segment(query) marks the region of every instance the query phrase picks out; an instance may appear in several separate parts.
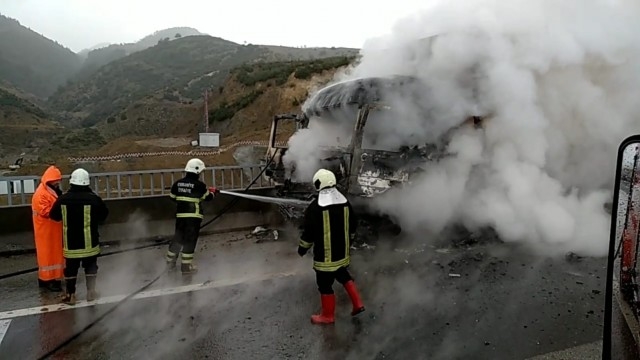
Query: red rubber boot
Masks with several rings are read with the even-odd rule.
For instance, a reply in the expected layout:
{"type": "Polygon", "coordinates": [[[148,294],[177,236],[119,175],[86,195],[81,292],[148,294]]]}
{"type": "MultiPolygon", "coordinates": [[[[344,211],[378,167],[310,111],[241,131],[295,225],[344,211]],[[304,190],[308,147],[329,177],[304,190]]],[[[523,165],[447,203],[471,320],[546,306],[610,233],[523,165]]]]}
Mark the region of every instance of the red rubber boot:
{"type": "Polygon", "coordinates": [[[311,322],[315,324],[330,324],[334,323],[335,303],[335,294],[326,295],[321,293],[321,298],[322,310],[321,314],[317,315],[311,315],[311,322]]]}
{"type": "Polygon", "coordinates": [[[352,302],[353,308],[351,313],[352,317],[366,310],[362,302],[355,284],[353,280],[351,280],[344,284],[344,286],[352,302]]]}

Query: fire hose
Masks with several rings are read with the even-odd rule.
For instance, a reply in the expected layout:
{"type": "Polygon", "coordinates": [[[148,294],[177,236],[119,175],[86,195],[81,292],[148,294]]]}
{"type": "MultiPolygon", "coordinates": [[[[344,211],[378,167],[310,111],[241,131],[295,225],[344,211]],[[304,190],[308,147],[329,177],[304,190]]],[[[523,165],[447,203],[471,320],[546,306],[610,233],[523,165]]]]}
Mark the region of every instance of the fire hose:
{"type": "Polygon", "coordinates": [[[261,202],[278,204],[285,205],[289,205],[305,207],[310,203],[302,200],[294,199],[290,199],[276,198],[264,196],[248,194],[240,193],[231,191],[227,191],[221,190],[220,193],[241,198],[244,198],[261,202]]]}
{"type": "MultiPolygon", "coordinates": [[[[148,288],[161,278],[167,271],[167,269],[165,269],[147,284],[127,296],[121,300],[96,319],[91,322],[82,329],[54,348],[38,358],[39,359],[44,359],[52,355],[66,346],[79,336],[93,327],[101,320],[116,310],[120,306],[127,301],[148,288]]],[[[200,230],[220,217],[234,206],[241,197],[235,197],[221,212],[212,219],[200,226],[200,230]]],[[[244,191],[248,191],[253,184],[260,178],[269,165],[273,160],[277,152],[274,152],[261,171],[251,182],[245,189],[244,191]]],[[[155,244],[152,246],[158,246],[162,244],[155,244]]],[[[235,193],[233,194],[237,195],[240,193],[235,193]]],[[[225,193],[229,193],[226,190],[225,193]]]]}

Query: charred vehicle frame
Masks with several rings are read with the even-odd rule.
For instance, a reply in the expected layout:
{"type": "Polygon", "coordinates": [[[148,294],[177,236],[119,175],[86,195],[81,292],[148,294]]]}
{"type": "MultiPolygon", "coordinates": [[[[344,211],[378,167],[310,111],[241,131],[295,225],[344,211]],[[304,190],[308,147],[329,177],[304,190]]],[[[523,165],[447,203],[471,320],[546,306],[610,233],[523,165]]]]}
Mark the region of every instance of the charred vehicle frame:
{"type": "MultiPolygon", "coordinates": [[[[391,108],[385,100],[384,94],[418,82],[418,78],[403,76],[382,77],[358,79],[335,84],[322,89],[309,99],[301,114],[282,114],[273,116],[266,158],[271,160],[264,176],[276,185],[275,196],[285,198],[310,199],[316,193],[309,181],[298,182],[293,180],[296,171],[295,164],[287,166],[285,159],[290,147],[278,145],[276,139],[279,125],[286,121],[295,123],[295,132],[308,128],[311,121],[332,121],[350,122],[355,118],[349,140],[346,144],[335,146],[321,146],[321,153],[317,158],[320,167],[334,171],[338,183],[337,187],[352,201],[370,235],[389,231],[394,234],[398,234],[400,229],[392,214],[382,214],[375,211],[368,205],[368,200],[385,192],[391,188],[410,183],[413,176],[427,169],[429,163],[454,154],[447,153],[448,138],[447,133],[432,144],[410,144],[394,150],[369,148],[365,146],[365,135],[368,121],[376,121],[381,119],[371,119],[372,114],[380,113],[384,118],[384,113],[391,108]]],[[[460,126],[472,126],[477,129],[482,127],[483,117],[470,115],[460,126]]],[[[291,208],[283,209],[287,217],[295,219],[300,217],[302,213],[291,208]]]]}

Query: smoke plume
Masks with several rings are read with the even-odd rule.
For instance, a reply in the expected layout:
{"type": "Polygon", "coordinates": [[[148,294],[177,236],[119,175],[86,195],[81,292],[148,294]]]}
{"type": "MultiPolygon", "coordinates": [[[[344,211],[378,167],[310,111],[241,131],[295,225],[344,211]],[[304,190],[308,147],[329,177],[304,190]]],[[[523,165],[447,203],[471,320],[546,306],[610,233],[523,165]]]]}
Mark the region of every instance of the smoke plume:
{"type": "MultiPolygon", "coordinates": [[[[469,228],[493,227],[504,241],[522,242],[550,251],[574,251],[589,255],[604,255],[607,251],[609,220],[603,204],[611,199],[617,146],[623,138],[640,130],[639,112],[640,74],[639,5],[631,1],[528,1],[518,0],[502,1],[475,0],[471,1],[444,1],[433,5],[427,12],[399,21],[389,36],[368,40],[362,50],[360,62],[337,80],[399,75],[417,77],[426,87],[409,87],[410,94],[386,93],[392,109],[388,115],[368,119],[365,145],[388,149],[413,144],[431,143],[445,135],[450,139],[448,151],[456,155],[432,164],[407,187],[390,190],[372,201],[376,208],[395,217],[405,230],[438,232],[452,223],[462,223],[469,228]],[[487,117],[483,130],[461,125],[465,119],[475,115],[487,117]]],[[[296,166],[298,180],[308,181],[317,166],[318,147],[350,135],[352,122],[343,129],[312,118],[310,128],[291,137],[287,161],[296,166]]]]}

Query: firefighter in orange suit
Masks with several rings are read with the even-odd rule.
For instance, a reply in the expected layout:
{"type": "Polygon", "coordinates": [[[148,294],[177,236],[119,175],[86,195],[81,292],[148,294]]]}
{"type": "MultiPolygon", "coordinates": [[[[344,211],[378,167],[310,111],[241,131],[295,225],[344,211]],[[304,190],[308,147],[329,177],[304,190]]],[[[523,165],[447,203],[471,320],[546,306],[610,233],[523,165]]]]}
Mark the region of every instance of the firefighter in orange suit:
{"type": "Polygon", "coordinates": [[[52,207],[56,200],[62,193],[59,186],[62,176],[60,171],[56,166],[51,166],[46,169],[36,190],[32,198],[32,212],[38,269],[38,278],[39,286],[54,292],[62,291],[62,282],[64,265],[64,261],[62,245],[62,224],[51,219],[49,215],[52,207]]]}

